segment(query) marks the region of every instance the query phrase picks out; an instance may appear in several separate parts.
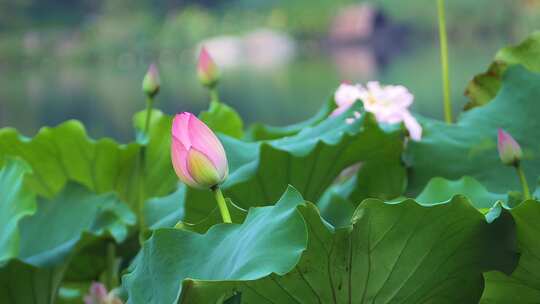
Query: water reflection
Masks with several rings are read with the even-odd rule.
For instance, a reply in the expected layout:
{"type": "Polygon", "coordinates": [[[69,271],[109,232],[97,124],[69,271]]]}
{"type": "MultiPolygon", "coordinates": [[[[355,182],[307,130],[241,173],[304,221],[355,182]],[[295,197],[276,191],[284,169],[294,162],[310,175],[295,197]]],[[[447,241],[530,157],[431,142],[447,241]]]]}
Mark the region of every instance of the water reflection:
{"type": "Polygon", "coordinates": [[[248,67],[254,70],[259,70],[269,73],[290,63],[296,54],[296,42],[291,36],[284,32],[264,28],[260,28],[238,36],[219,36],[210,38],[201,42],[199,47],[204,45],[216,62],[220,68],[224,70],[242,67],[248,67]]]}
{"type": "MultiPolygon", "coordinates": [[[[218,36],[202,41],[224,70],[220,90],[222,99],[237,109],[247,122],[260,121],[271,124],[281,125],[305,119],[317,110],[328,98],[342,80],[361,82],[376,79],[389,84],[405,84],[416,97],[414,110],[424,115],[440,118],[442,114],[439,59],[437,40],[408,33],[406,27],[393,24],[369,7],[364,6],[347,10],[342,18],[357,21],[358,15],[367,16],[364,20],[371,20],[369,24],[357,24],[351,27],[334,21],[327,37],[320,39],[309,38],[296,40],[283,32],[265,29],[259,29],[232,36],[218,36]]],[[[50,56],[30,61],[25,60],[24,54],[28,55],[43,47],[43,43],[36,32],[29,32],[23,38],[23,54],[21,61],[0,64],[0,126],[13,126],[30,136],[42,125],[54,125],[71,118],[82,120],[93,137],[109,136],[126,141],[132,138],[131,119],[133,113],[144,108],[144,97],[139,87],[149,62],[158,61],[162,76],[162,89],[156,105],[169,113],[181,111],[200,111],[208,106],[207,92],[198,84],[195,73],[195,56],[197,47],[183,46],[164,46],[151,53],[136,45],[129,51],[98,56],[82,60],[65,59],[64,54],[76,47],[71,36],[51,52],[50,56]]],[[[465,42],[451,41],[450,56],[452,89],[456,110],[465,102],[462,92],[468,80],[475,74],[485,69],[498,48],[508,43],[507,37],[500,40],[488,40],[465,42]]]]}
{"type": "Polygon", "coordinates": [[[337,67],[340,78],[346,81],[353,79],[363,82],[373,79],[376,79],[379,65],[378,65],[375,53],[372,48],[364,46],[348,46],[334,49],[331,54],[333,62],[337,67]]]}

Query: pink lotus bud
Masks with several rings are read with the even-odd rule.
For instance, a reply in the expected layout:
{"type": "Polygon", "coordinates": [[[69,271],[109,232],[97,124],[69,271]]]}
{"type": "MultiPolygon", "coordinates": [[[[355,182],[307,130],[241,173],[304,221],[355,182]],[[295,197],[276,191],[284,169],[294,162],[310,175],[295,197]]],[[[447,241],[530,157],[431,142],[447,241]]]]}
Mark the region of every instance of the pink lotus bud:
{"type": "Polygon", "coordinates": [[[90,287],[89,294],[84,297],[84,304],[122,304],[122,300],[121,300],[115,295],[114,291],[108,292],[106,288],[103,284],[97,282],[93,282],[90,287]]]}
{"type": "Polygon", "coordinates": [[[197,68],[197,72],[199,80],[203,85],[209,88],[213,88],[217,83],[219,79],[219,71],[217,66],[205,47],[202,47],[200,52],[199,57],[197,68]]]}
{"type": "Polygon", "coordinates": [[[159,92],[160,86],[159,72],[155,64],[151,64],[145,76],[144,77],[142,85],[143,92],[149,96],[149,97],[153,97],[159,92]]]}
{"type": "Polygon", "coordinates": [[[171,159],[176,173],[181,181],[190,186],[195,188],[206,189],[211,188],[223,182],[228,177],[228,165],[225,151],[220,141],[208,127],[194,115],[188,112],[184,112],[175,116],[172,127],[171,159]]]}
{"type": "Polygon", "coordinates": [[[519,144],[515,140],[510,134],[499,128],[498,131],[498,150],[501,161],[506,165],[512,165],[514,166],[518,164],[522,157],[522,151],[519,144]]]}

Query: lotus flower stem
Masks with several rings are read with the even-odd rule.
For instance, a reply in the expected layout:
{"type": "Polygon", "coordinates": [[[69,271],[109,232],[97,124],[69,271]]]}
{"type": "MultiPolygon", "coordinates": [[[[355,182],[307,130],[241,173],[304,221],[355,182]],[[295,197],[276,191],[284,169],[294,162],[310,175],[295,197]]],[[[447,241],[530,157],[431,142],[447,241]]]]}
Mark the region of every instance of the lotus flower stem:
{"type": "Polygon", "coordinates": [[[146,239],[146,224],[144,210],[145,187],[144,189],[145,182],[144,161],[143,152],[145,147],[142,147],[138,154],[137,158],[137,163],[136,172],[138,173],[138,177],[136,183],[138,190],[137,204],[139,232],[139,243],[141,247],[146,239]]]}
{"type": "MultiPolygon", "coordinates": [[[[146,117],[143,131],[144,136],[148,139],[149,135],[152,113],[154,101],[154,97],[160,92],[160,81],[159,72],[156,64],[151,64],[142,81],[142,90],[146,96],[146,117]]],[[[142,145],[137,156],[137,166],[135,171],[137,175],[136,186],[138,190],[137,205],[138,209],[139,235],[139,240],[141,247],[146,238],[146,228],[144,215],[145,181],[145,155],[146,145],[142,145]]]]}
{"type": "Polygon", "coordinates": [[[445,16],[445,0],[437,0],[438,10],[439,35],[440,41],[441,62],[442,70],[443,93],[444,97],[443,101],[444,103],[444,114],[445,120],[448,124],[452,123],[452,110],[450,92],[449,68],[448,59],[448,49],[447,36],[445,16]]]}
{"type": "Polygon", "coordinates": [[[147,137],[150,129],[150,124],[152,113],[153,105],[154,101],[153,97],[147,97],[146,104],[147,105],[146,112],[146,116],[144,128],[144,133],[147,137]]]}
{"type": "MultiPolygon", "coordinates": [[[[144,151],[146,148],[144,145],[139,152],[138,157],[136,172],[138,172],[138,190],[139,188],[138,197],[138,208],[139,230],[139,242],[141,246],[146,239],[145,235],[146,233],[146,226],[144,214],[144,202],[145,195],[144,191],[145,177],[145,168],[144,151]]],[[[146,100],[146,117],[144,127],[144,135],[149,138],[150,125],[153,107],[154,99],[152,96],[148,96],[146,100]]]]}
{"type": "Polygon", "coordinates": [[[219,102],[219,97],[218,92],[216,88],[217,87],[213,87],[209,89],[211,102],[219,102]]]}
{"type": "Polygon", "coordinates": [[[112,289],[118,286],[118,267],[116,255],[116,248],[114,242],[109,242],[106,249],[107,251],[107,259],[106,284],[109,289],[112,289]]]}
{"type": "Polygon", "coordinates": [[[531,199],[531,196],[527,180],[523,170],[522,169],[521,165],[519,163],[515,166],[521,185],[522,185],[524,200],[528,200],[531,199]]]}
{"type": "MultiPolygon", "coordinates": [[[[146,226],[144,214],[144,201],[145,195],[144,191],[145,177],[145,168],[144,151],[146,148],[144,145],[139,152],[138,156],[136,172],[138,173],[138,208],[139,230],[139,242],[141,246],[146,239],[145,237],[146,231],[146,226]]],[[[146,100],[146,117],[144,127],[144,135],[149,138],[150,125],[154,100],[152,96],[148,96],[146,100]]]]}
{"type": "Polygon", "coordinates": [[[222,218],[224,223],[232,223],[231,217],[227,206],[223,195],[221,190],[218,186],[214,186],[213,188],[212,186],[212,192],[213,190],[222,218]]]}

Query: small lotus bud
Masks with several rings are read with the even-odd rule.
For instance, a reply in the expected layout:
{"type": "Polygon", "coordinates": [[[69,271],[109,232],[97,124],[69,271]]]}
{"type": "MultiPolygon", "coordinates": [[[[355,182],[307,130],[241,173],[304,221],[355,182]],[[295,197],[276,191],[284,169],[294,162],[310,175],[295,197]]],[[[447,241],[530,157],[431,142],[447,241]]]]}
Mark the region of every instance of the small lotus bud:
{"type": "Polygon", "coordinates": [[[160,80],[158,70],[155,64],[151,64],[149,67],[147,72],[143,79],[142,86],[143,92],[148,96],[152,98],[153,97],[159,92],[160,88],[160,80]]]}
{"type": "Polygon", "coordinates": [[[84,304],[121,304],[123,303],[117,296],[114,291],[108,292],[106,288],[103,284],[94,281],[90,287],[89,293],[84,297],[84,304]]]}
{"type": "Polygon", "coordinates": [[[514,166],[518,165],[522,157],[522,151],[519,144],[515,140],[510,134],[501,129],[498,129],[498,151],[501,161],[506,165],[510,165],[514,166]]]}
{"type": "Polygon", "coordinates": [[[217,66],[205,47],[202,47],[199,56],[197,67],[197,73],[200,83],[209,88],[213,88],[217,83],[219,79],[219,71],[217,66]]]}
{"type": "Polygon", "coordinates": [[[188,112],[184,112],[175,116],[172,127],[171,159],[176,173],[180,180],[189,186],[201,189],[209,189],[222,183],[228,177],[228,165],[225,151],[220,141],[210,129],[194,115],[188,112]]]}

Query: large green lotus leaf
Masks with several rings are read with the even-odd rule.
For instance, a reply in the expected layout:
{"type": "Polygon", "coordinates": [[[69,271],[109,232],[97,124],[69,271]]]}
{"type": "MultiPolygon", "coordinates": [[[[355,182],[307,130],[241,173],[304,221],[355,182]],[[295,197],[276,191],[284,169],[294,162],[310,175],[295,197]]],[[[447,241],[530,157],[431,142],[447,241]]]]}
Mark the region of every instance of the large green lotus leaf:
{"type": "Polygon", "coordinates": [[[126,205],[119,201],[115,195],[110,193],[97,195],[88,191],[85,187],[75,184],[68,184],[66,188],[57,196],[51,200],[40,200],[38,210],[33,216],[24,218],[19,224],[20,234],[20,250],[17,257],[27,263],[37,266],[47,266],[56,264],[64,260],[83,238],[83,232],[96,236],[109,234],[118,242],[123,241],[128,235],[128,226],[135,224],[135,216],[126,205]]]}
{"type": "MultiPolygon", "coordinates": [[[[402,128],[381,129],[371,114],[367,113],[350,125],[345,122],[345,117],[352,116],[352,112],[362,108],[358,106],[341,116],[330,118],[313,127],[306,128],[296,135],[275,140],[247,143],[222,136],[222,140],[229,160],[230,170],[229,178],[222,187],[225,195],[233,200],[240,208],[247,209],[252,206],[263,206],[278,199],[282,190],[291,185],[300,191],[307,200],[318,201],[328,186],[330,186],[343,169],[359,162],[368,163],[386,159],[394,165],[400,167],[400,159],[403,136],[402,128]]],[[[214,205],[214,199],[209,191],[200,191],[189,189],[186,195],[185,221],[196,222],[206,217],[214,205]]]]}
{"type": "MultiPolygon", "coordinates": [[[[139,199],[146,199],[152,197],[167,195],[175,189],[177,182],[170,160],[170,136],[171,118],[154,109],[152,116],[150,134],[147,142],[140,144],[121,145],[112,140],[107,138],[96,141],[88,137],[83,125],[77,121],[71,120],[53,128],[42,128],[34,138],[28,138],[18,134],[16,130],[10,128],[0,129],[0,156],[9,155],[17,156],[29,163],[33,171],[32,175],[28,177],[28,186],[42,196],[52,197],[62,189],[67,182],[71,180],[82,184],[97,193],[116,192],[122,200],[129,203],[134,209],[139,199]]],[[[140,112],[134,116],[134,122],[136,129],[142,129],[146,112],[140,112]]]]}
{"type": "Polygon", "coordinates": [[[43,127],[34,138],[28,138],[21,135],[15,130],[10,128],[0,129],[0,154],[17,156],[25,160],[32,167],[32,174],[27,177],[27,183],[32,191],[50,198],[57,194],[69,180],[75,181],[84,185],[93,191],[99,193],[116,191],[124,202],[134,202],[138,191],[133,191],[135,179],[134,169],[139,148],[137,144],[120,145],[110,139],[93,140],[88,137],[82,124],[78,121],[70,120],[53,128],[43,127]]]}
{"type": "Polygon", "coordinates": [[[8,159],[0,172],[0,264],[4,261],[16,256],[19,250],[19,233],[18,224],[21,219],[32,214],[36,211],[35,194],[24,187],[24,178],[31,170],[27,164],[21,160],[17,159],[8,159]]]}
{"type": "Polygon", "coordinates": [[[395,141],[387,141],[381,144],[380,149],[388,152],[385,157],[381,157],[373,161],[369,161],[361,164],[360,169],[354,178],[354,186],[353,190],[347,198],[357,204],[363,200],[369,198],[376,198],[385,200],[389,200],[400,196],[406,190],[407,176],[406,168],[402,164],[401,159],[395,155],[400,155],[403,151],[403,147],[402,143],[395,141]],[[393,157],[391,150],[395,153],[393,157]]]}
{"type": "MultiPolygon", "coordinates": [[[[246,253],[244,242],[239,242],[229,251],[208,250],[209,242],[203,244],[186,240],[182,231],[158,230],[154,239],[147,243],[134,271],[127,276],[126,285],[130,294],[129,303],[219,303],[220,299],[241,295],[242,303],[417,303],[478,303],[483,287],[482,271],[502,267],[506,272],[511,268],[500,266],[515,257],[498,242],[498,233],[506,228],[497,221],[490,225],[464,196],[456,196],[447,202],[423,206],[411,200],[391,204],[375,199],[366,200],[358,206],[350,226],[335,230],[321,219],[316,207],[310,203],[297,205],[308,227],[308,244],[299,262],[291,267],[290,263],[280,262],[287,267],[279,267],[277,260],[298,252],[299,247],[285,248],[278,242],[246,253]],[[251,255],[268,258],[259,264],[247,268],[253,271],[263,268],[256,276],[244,275],[249,270],[231,275],[237,269],[236,265],[249,263],[251,255]],[[180,269],[191,269],[198,262],[196,273],[191,275],[180,269]],[[222,268],[229,259],[236,262],[226,270],[222,268]],[[214,257],[222,262],[217,267],[207,255],[214,257]],[[285,275],[283,269],[290,269],[285,275]]],[[[254,208],[250,210],[275,210],[283,207],[279,204],[272,207],[254,208]]],[[[288,231],[290,223],[281,223],[280,232],[288,231]]],[[[264,235],[275,233],[273,225],[264,235]]],[[[221,242],[213,240],[215,246],[223,246],[221,242]]],[[[254,226],[253,234],[261,233],[254,226]]],[[[218,226],[211,231],[225,228],[218,226]]],[[[250,222],[250,215],[244,224],[250,222]]],[[[284,216],[272,215],[280,219],[284,216]]]]}
{"type": "Polygon", "coordinates": [[[206,124],[215,132],[221,133],[235,138],[242,138],[244,134],[243,127],[243,122],[240,116],[234,109],[227,105],[218,101],[213,100],[210,104],[209,109],[200,113],[199,118],[206,124]]]}
{"type": "Polygon", "coordinates": [[[17,255],[0,269],[0,303],[53,303],[50,297],[42,297],[42,295],[56,295],[60,280],[72,256],[88,244],[95,242],[100,239],[112,237],[116,242],[122,242],[128,235],[128,226],[135,224],[135,217],[128,206],[119,201],[114,194],[103,194],[97,195],[80,185],[69,183],[64,190],[52,199],[41,199],[38,203],[37,211],[34,215],[23,218],[19,223],[19,229],[20,235],[17,255]],[[28,297],[35,298],[34,302],[25,302],[28,297]],[[24,284],[20,282],[27,282],[27,288],[23,288],[24,284]]]}
{"type": "Polygon", "coordinates": [[[177,190],[169,195],[162,197],[153,198],[146,201],[144,208],[146,223],[150,229],[164,228],[169,227],[174,227],[174,225],[184,218],[184,212],[185,205],[184,201],[185,195],[187,189],[185,185],[179,185],[177,190]]]}
{"type": "Polygon", "coordinates": [[[250,141],[271,140],[294,135],[298,133],[307,127],[311,127],[323,121],[337,106],[332,98],[331,100],[323,104],[323,107],[312,117],[302,122],[286,126],[279,127],[273,126],[268,126],[260,123],[256,123],[250,126],[250,127],[247,131],[246,140],[250,141]]]}
{"type": "MultiPolygon", "coordinates": [[[[105,273],[110,262],[108,254],[108,250],[115,250],[114,252],[117,257],[127,258],[131,257],[134,253],[123,256],[119,249],[121,245],[115,245],[115,240],[103,239],[102,241],[94,242],[83,247],[83,250],[77,251],[75,255],[70,259],[69,267],[64,277],[64,283],[71,285],[77,283],[81,283],[85,282],[89,283],[93,280],[95,280],[105,273]]],[[[109,277],[108,277],[102,282],[106,284],[108,283],[109,277]]],[[[130,244],[131,239],[124,244],[130,244]]],[[[132,250],[137,252],[137,247],[132,250]]]]}
{"type": "Polygon", "coordinates": [[[431,179],[423,191],[418,196],[416,200],[421,203],[426,203],[443,202],[448,200],[456,194],[461,194],[469,198],[474,207],[481,209],[491,208],[497,201],[502,201],[506,200],[506,196],[502,194],[492,193],[488,191],[485,187],[473,178],[466,176],[458,180],[449,180],[438,177],[431,179]]]}
{"type": "Polygon", "coordinates": [[[386,200],[394,199],[400,197],[403,193],[406,187],[406,169],[401,164],[399,157],[391,156],[392,150],[395,155],[400,155],[403,150],[403,145],[396,141],[389,141],[379,147],[383,151],[389,151],[386,157],[382,157],[368,162],[361,162],[351,166],[342,171],[332,186],[328,187],[317,203],[319,209],[323,218],[329,222],[335,227],[340,227],[350,225],[353,212],[361,201],[368,198],[376,198],[386,200]]]}
{"type": "Polygon", "coordinates": [[[182,282],[187,279],[230,280],[255,280],[275,273],[284,274],[294,268],[306,246],[307,238],[306,226],[302,217],[295,207],[304,201],[298,192],[290,187],[276,205],[251,209],[243,224],[222,224],[213,226],[205,235],[179,229],[157,229],[149,240],[145,243],[132,271],[123,280],[129,294],[129,303],[176,303],[182,291],[182,282]]]}
{"type": "Polygon", "coordinates": [[[465,93],[470,99],[464,109],[469,109],[483,105],[491,101],[497,94],[501,86],[502,75],[509,65],[521,64],[528,69],[535,72],[540,72],[540,30],[529,36],[525,41],[515,46],[503,48],[497,54],[495,58],[495,62],[491,64],[487,72],[474,77],[467,87],[465,93]]]}
{"type": "Polygon", "coordinates": [[[520,144],[524,152],[524,159],[522,165],[529,180],[536,180],[540,172],[540,159],[538,155],[540,148],[540,143],[535,132],[540,131],[540,120],[534,118],[540,115],[540,108],[537,103],[540,95],[540,74],[531,72],[520,66],[515,66],[508,69],[503,78],[503,85],[496,98],[490,103],[463,113],[458,121],[451,125],[435,121],[424,121],[424,136],[421,142],[410,142],[407,158],[412,162],[412,169],[409,178],[409,190],[412,194],[418,193],[432,177],[440,176],[449,179],[457,179],[467,175],[476,179],[490,191],[500,193],[521,189],[517,175],[512,167],[504,166],[499,159],[497,148],[497,128],[502,128],[509,132],[520,144]]]}
{"type": "Polygon", "coordinates": [[[337,228],[345,227],[351,225],[352,217],[357,206],[357,205],[347,198],[354,189],[356,185],[355,178],[352,178],[342,183],[333,185],[327,189],[317,204],[317,206],[322,217],[333,226],[337,228]]]}
{"type": "MultiPolygon", "coordinates": [[[[301,284],[314,286],[313,290],[306,289],[306,293],[296,297],[302,303],[375,303],[379,302],[394,303],[476,303],[481,292],[482,283],[481,272],[497,265],[498,259],[487,261],[483,256],[490,254],[499,258],[506,258],[508,254],[495,246],[491,228],[480,213],[470,206],[470,202],[462,196],[456,196],[450,200],[443,203],[422,206],[412,200],[391,204],[375,199],[369,199],[362,202],[356,210],[350,227],[332,230],[321,221],[316,209],[311,205],[299,207],[310,228],[308,248],[297,268],[297,273],[292,272],[283,278],[283,287],[287,279],[295,280],[301,284]]],[[[294,296],[297,287],[291,284],[285,291],[294,296]]]]}
{"type": "MultiPolygon", "coordinates": [[[[474,207],[483,211],[487,211],[495,205],[497,201],[506,201],[506,195],[490,192],[476,180],[471,177],[466,176],[458,180],[449,180],[438,177],[432,178],[422,192],[416,197],[416,201],[422,204],[442,203],[447,201],[457,194],[463,195],[470,199],[471,203],[474,207]]],[[[352,191],[358,189],[355,177],[343,183],[334,185],[327,190],[317,205],[322,216],[335,227],[342,227],[350,224],[356,204],[350,199],[352,191]]]]}
{"type": "MultiPolygon", "coordinates": [[[[360,202],[367,198],[391,199],[395,199],[403,193],[406,185],[406,172],[404,167],[400,165],[400,160],[393,158],[381,158],[380,160],[366,163],[360,163],[349,168],[342,172],[335,183],[327,189],[317,203],[321,216],[335,227],[341,227],[350,225],[354,211],[360,202]]],[[[398,153],[402,151],[402,146],[395,146],[394,151],[398,153]]]]}
{"type": "Polygon", "coordinates": [[[17,260],[12,260],[9,264],[0,269],[0,302],[8,304],[51,304],[56,303],[57,293],[59,287],[67,264],[65,263],[52,267],[40,268],[27,264],[17,260]]]}
{"type": "Polygon", "coordinates": [[[482,298],[481,303],[538,303],[540,296],[540,243],[539,239],[540,231],[540,205],[539,201],[527,200],[510,211],[515,221],[518,246],[521,254],[518,265],[511,275],[506,275],[499,272],[490,272],[486,274],[486,287],[482,298]]]}

